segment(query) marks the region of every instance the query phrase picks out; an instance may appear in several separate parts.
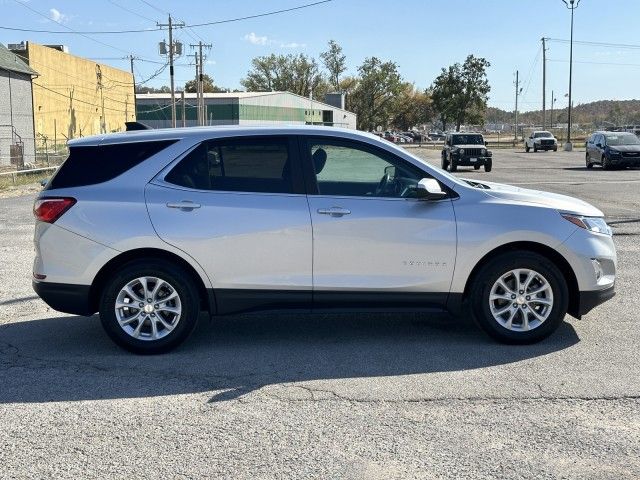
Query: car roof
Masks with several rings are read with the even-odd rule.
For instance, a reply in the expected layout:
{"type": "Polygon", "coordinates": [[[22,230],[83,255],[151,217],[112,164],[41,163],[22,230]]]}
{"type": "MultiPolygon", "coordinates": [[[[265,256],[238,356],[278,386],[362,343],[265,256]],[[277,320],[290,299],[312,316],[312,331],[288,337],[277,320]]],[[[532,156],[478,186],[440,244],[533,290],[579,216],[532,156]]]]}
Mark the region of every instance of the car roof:
{"type": "Polygon", "coordinates": [[[258,135],[274,135],[293,134],[302,135],[327,134],[335,136],[379,138],[370,133],[345,128],[305,125],[279,125],[249,126],[228,125],[222,126],[187,127],[124,131],[113,133],[96,135],[68,140],[69,146],[93,146],[103,144],[125,143],[166,140],[180,140],[191,137],[196,138],[212,136],[214,137],[258,135]]]}

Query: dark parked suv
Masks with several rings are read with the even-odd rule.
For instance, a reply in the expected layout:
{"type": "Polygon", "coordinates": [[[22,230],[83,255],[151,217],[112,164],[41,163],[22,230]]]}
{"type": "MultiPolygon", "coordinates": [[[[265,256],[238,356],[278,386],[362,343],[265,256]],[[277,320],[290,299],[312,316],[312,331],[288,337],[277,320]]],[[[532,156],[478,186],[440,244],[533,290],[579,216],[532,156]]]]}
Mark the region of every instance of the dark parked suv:
{"type": "Polygon", "coordinates": [[[477,170],[483,165],[486,172],[490,172],[492,168],[492,152],[486,149],[486,143],[481,134],[475,133],[452,133],[446,135],[444,147],[441,154],[441,165],[444,170],[448,169],[452,172],[455,172],[459,166],[472,166],[477,170]]]}
{"type": "Polygon", "coordinates": [[[604,170],[617,168],[634,167],[640,167],[640,140],[635,134],[626,132],[595,132],[589,138],[586,143],[586,167],[590,169],[596,163],[601,165],[604,170]]]}

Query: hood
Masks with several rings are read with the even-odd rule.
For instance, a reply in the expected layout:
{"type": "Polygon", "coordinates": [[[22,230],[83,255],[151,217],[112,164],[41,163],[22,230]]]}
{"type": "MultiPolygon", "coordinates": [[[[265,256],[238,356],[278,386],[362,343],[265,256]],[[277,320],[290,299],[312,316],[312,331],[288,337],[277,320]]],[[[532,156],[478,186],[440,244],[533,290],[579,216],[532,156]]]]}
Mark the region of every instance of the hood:
{"type": "Polygon", "coordinates": [[[610,151],[611,150],[616,150],[622,152],[640,152],[640,144],[633,144],[629,145],[615,145],[609,146],[610,151]]]}
{"type": "Polygon", "coordinates": [[[453,146],[456,148],[470,149],[477,148],[485,148],[486,150],[486,146],[483,144],[454,144],[453,146]]]}
{"type": "Polygon", "coordinates": [[[490,182],[478,182],[471,180],[475,184],[483,185],[488,188],[482,191],[488,195],[495,198],[503,200],[520,202],[544,206],[555,209],[561,212],[572,213],[584,216],[603,217],[603,212],[590,204],[574,197],[548,192],[517,187],[509,185],[490,182]]]}

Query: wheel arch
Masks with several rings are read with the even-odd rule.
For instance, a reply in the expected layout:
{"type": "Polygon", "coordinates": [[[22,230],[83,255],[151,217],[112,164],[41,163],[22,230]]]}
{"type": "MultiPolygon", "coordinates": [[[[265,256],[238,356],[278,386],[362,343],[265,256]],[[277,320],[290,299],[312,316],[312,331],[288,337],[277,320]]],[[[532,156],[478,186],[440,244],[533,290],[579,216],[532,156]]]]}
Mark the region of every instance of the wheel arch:
{"type": "Polygon", "coordinates": [[[187,261],[178,255],[174,253],[155,248],[139,248],[124,252],[113,258],[102,267],[95,277],[90,288],[89,299],[89,304],[93,311],[97,311],[100,299],[100,293],[109,277],[116,271],[124,265],[133,261],[138,261],[146,259],[153,260],[161,259],[178,265],[184,269],[190,276],[194,282],[199,292],[201,307],[204,311],[208,311],[212,315],[216,313],[216,304],[214,295],[212,290],[207,289],[202,278],[195,268],[187,261]]]}
{"type": "Polygon", "coordinates": [[[501,245],[486,253],[474,267],[467,279],[463,294],[463,299],[467,299],[475,278],[482,267],[494,258],[505,253],[519,251],[526,251],[536,253],[546,258],[559,268],[566,282],[569,293],[568,306],[568,313],[575,317],[579,318],[579,307],[580,293],[576,275],[568,261],[556,250],[546,245],[540,243],[527,241],[519,241],[501,245]]]}

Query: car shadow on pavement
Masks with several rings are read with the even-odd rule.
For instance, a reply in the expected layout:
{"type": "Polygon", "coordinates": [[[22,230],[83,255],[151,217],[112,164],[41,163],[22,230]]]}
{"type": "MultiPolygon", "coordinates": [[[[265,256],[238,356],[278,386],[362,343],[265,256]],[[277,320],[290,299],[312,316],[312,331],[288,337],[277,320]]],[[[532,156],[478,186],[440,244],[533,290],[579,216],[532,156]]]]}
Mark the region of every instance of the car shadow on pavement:
{"type": "Polygon", "coordinates": [[[323,379],[365,378],[475,369],[514,362],[541,356],[570,347],[579,341],[575,329],[566,322],[548,339],[534,345],[512,346],[496,344],[471,324],[440,315],[402,314],[304,315],[286,314],[230,317],[210,322],[203,319],[190,339],[172,353],[154,356],[141,356],[128,353],[115,346],[103,332],[98,317],[57,317],[6,324],[0,328],[0,403],[67,401],[147,397],[205,392],[212,392],[211,402],[230,400],[267,385],[323,379]]]}

